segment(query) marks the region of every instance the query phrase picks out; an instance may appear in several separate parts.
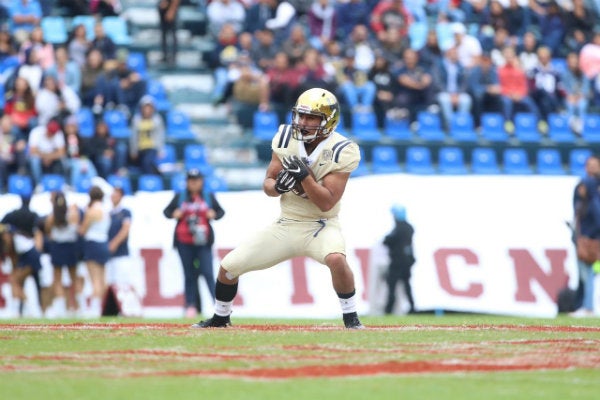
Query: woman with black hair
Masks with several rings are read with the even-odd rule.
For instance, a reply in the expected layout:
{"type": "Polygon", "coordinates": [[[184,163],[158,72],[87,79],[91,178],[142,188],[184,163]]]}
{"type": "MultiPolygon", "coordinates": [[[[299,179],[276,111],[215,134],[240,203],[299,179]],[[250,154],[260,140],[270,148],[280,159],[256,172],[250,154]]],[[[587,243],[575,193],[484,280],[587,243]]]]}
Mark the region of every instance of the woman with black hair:
{"type": "MultiPolygon", "coordinates": [[[[71,290],[75,289],[75,283],[77,279],[76,269],[78,260],[78,252],[79,237],[77,231],[80,221],[81,215],[80,211],[76,205],[68,205],[65,194],[61,192],[54,192],[51,197],[53,210],[51,214],[45,219],[44,230],[49,240],[49,250],[52,266],[53,264],[53,277],[52,290],[54,297],[51,308],[47,312],[47,316],[53,318],[67,317],[67,308],[68,298],[73,298],[73,296],[66,296],[65,289],[62,282],[63,268],[66,267],[71,281],[71,290]]],[[[71,304],[69,311],[75,311],[75,304],[71,304]]]]}

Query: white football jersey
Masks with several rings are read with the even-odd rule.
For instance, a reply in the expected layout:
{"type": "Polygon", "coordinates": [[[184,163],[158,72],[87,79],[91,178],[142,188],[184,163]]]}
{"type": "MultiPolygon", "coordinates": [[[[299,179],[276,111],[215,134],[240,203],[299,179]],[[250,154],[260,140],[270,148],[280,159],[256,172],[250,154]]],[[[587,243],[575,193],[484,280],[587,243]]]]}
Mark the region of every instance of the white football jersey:
{"type": "MultiPolygon", "coordinates": [[[[337,132],[333,132],[330,136],[319,144],[309,156],[306,152],[304,142],[294,139],[292,135],[292,125],[281,125],[277,133],[272,140],[272,150],[282,161],[285,156],[295,155],[306,160],[317,182],[321,183],[324,177],[331,173],[342,172],[351,173],[358,165],[360,161],[360,153],[358,145],[337,132]]],[[[305,196],[299,195],[290,191],[282,195],[280,200],[282,217],[297,220],[314,220],[334,218],[338,215],[340,208],[340,201],[330,210],[325,212],[321,210],[305,196]]]]}

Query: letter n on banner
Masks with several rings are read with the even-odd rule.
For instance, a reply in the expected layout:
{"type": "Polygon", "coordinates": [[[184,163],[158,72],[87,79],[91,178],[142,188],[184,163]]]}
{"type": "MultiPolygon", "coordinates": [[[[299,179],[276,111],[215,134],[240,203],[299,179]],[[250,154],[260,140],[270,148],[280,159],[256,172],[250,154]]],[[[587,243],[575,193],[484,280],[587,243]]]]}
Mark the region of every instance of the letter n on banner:
{"type": "Polygon", "coordinates": [[[545,250],[545,254],[550,263],[550,272],[546,274],[527,249],[510,249],[509,254],[513,260],[517,284],[517,291],[515,295],[515,300],[523,302],[536,302],[536,299],[531,289],[531,283],[535,279],[553,301],[556,301],[558,293],[567,283],[569,278],[565,270],[565,261],[567,257],[567,251],[563,249],[549,249],[545,250]]]}

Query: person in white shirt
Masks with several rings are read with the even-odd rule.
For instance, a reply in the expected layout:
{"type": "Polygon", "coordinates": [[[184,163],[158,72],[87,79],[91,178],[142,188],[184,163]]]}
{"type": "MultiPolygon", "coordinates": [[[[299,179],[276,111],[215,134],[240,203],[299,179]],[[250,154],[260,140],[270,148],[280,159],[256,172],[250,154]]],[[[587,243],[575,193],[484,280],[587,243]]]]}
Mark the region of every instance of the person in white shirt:
{"type": "Polygon", "coordinates": [[[64,174],[65,150],[65,140],[60,124],[56,118],[52,118],[44,125],[40,125],[32,129],[30,133],[28,142],[29,150],[29,162],[33,179],[36,184],[40,182],[43,173],[64,174]]]}

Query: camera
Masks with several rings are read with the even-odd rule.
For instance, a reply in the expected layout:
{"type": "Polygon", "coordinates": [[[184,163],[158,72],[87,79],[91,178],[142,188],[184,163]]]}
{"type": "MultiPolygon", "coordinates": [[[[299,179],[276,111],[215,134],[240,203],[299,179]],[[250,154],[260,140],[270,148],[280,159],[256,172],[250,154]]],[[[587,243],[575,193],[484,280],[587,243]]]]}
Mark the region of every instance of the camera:
{"type": "Polygon", "coordinates": [[[188,226],[193,238],[193,243],[196,245],[203,245],[207,244],[208,240],[208,236],[207,227],[203,225],[199,224],[198,215],[193,214],[188,216],[187,220],[188,226]]]}

